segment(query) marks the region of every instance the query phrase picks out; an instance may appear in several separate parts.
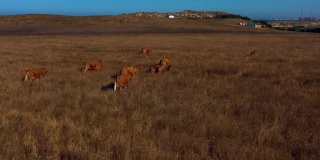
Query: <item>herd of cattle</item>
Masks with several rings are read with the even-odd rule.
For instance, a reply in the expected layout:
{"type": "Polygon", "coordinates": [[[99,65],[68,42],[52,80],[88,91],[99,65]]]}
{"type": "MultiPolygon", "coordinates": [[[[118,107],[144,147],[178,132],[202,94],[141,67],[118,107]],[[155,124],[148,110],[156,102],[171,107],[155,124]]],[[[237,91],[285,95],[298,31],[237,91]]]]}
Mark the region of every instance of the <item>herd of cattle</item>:
{"type": "MultiPolygon", "coordinates": [[[[129,86],[129,85],[133,79],[133,77],[142,67],[142,65],[136,65],[138,66],[130,67],[124,67],[120,70],[120,74],[115,77],[114,85],[113,90],[116,91],[117,89],[121,89],[129,86]]],[[[26,70],[24,77],[24,81],[29,80],[30,82],[34,80],[35,79],[39,79],[44,76],[48,73],[48,69],[46,68],[38,68],[34,69],[30,69],[26,70]]],[[[165,69],[168,71],[170,71],[172,67],[169,62],[169,58],[163,58],[165,59],[161,59],[159,63],[154,65],[150,67],[150,73],[158,73],[165,69]]],[[[85,72],[89,70],[99,70],[102,65],[103,65],[102,61],[91,61],[87,62],[84,62],[84,67],[82,71],[85,72]]],[[[148,47],[142,48],[141,53],[146,54],[147,54],[151,53],[152,49],[153,48],[148,47]]]]}
{"type": "MultiPolygon", "coordinates": [[[[117,75],[115,78],[113,89],[115,92],[117,89],[121,89],[129,86],[129,85],[133,79],[133,77],[142,67],[142,65],[136,65],[138,66],[130,67],[123,67],[120,71],[120,75],[117,75]]],[[[47,68],[39,68],[35,69],[28,69],[25,74],[24,77],[24,81],[27,80],[32,81],[35,79],[39,79],[47,74],[48,70],[47,68]]],[[[154,65],[150,67],[150,73],[158,73],[165,69],[169,72],[171,70],[172,66],[169,62],[169,58],[163,58],[165,59],[161,59],[159,63],[154,65]]],[[[102,61],[90,61],[84,63],[85,67],[84,66],[83,72],[85,72],[89,70],[99,70],[99,68],[103,65],[102,61]]],[[[147,54],[151,53],[152,49],[153,48],[148,47],[142,48],[141,54],[147,54]]],[[[256,51],[252,51],[249,56],[252,57],[256,55],[256,51]]]]}

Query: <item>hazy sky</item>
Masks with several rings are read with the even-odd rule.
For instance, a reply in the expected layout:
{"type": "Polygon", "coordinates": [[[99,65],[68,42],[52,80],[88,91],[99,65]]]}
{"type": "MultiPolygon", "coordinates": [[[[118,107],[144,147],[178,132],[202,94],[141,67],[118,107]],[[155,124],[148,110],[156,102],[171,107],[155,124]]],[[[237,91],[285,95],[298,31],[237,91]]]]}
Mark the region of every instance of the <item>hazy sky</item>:
{"type": "Polygon", "coordinates": [[[1,0],[0,5],[0,15],[32,14],[48,14],[71,15],[111,15],[136,12],[171,12],[187,10],[204,11],[224,11],[229,13],[238,14],[254,19],[272,18],[273,19],[292,19],[301,17],[302,11],[304,9],[304,17],[311,17],[311,7],[315,18],[320,19],[320,0],[1,0]]]}

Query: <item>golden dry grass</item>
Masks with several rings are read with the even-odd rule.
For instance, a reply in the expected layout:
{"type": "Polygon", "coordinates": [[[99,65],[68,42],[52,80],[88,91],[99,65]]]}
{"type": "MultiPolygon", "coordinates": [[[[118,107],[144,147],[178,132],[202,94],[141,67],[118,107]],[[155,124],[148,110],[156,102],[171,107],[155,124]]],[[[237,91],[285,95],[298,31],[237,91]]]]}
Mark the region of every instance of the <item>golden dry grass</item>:
{"type": "Polygon", "coordinates": [[[320,35],[282,32],[252,30],[248,32],[227,32],[218,30],[211,33],[149,34],[88,34],[66,35],[62,34],[44,35],[10,35],[1,37],[0,110],[0,159],[320,159],[320,135],[320,55],[318,42],[320,35]],[[103,87],[113,83],[115,75],[125,66],[134,66],[141,63],[143,68],[134,78],[132,84],[127,88],[118,92],[108,91],[100,91],[103,87]],[[31,83],[21,81],[25,70],[39,67],[47,67],[49,71],[46,76],[31,83]],[[149,67],[168,56],[173,67],[172,71],[153,74],[147,72],[149,67]],[[102,60],[104,64],[99,70],[84,73],[80,72],[83,62],[90,60],[102,60]],[[152,46],[155,50],[149,55],[140,54],[142,46],[152,46]],[[252,50],[258,54],[254,57],[249,57],[252,50]]]}

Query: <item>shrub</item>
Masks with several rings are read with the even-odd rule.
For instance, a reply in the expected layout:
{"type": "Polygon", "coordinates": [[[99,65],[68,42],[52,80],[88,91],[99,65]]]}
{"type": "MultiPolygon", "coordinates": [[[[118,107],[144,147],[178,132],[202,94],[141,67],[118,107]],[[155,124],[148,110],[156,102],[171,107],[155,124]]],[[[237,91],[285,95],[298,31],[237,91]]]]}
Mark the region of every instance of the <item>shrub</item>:
{"type": "Polygon", "coordinates": [[[214,18],[223,18],[221,19],[230,18],[239,18],[250,21],[251,19],[250,18],[235,14],[224,14],[222,15],[218,15],[214,18]]]}

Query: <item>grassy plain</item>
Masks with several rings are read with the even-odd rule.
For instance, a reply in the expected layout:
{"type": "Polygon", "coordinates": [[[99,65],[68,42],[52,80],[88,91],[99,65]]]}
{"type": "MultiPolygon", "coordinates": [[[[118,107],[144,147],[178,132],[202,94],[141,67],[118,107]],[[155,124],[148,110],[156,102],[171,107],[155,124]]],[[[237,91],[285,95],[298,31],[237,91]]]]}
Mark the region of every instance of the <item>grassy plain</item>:
{"type": "Polygon", "coordinates": [[[0,84],[0,159],[227,159],[320,159],[320,55],[319,34],[311,34],[246,28],[235,25],[236,20],[184,20],[148,19],[144,21],[135,18],[89,17],[67,17],[44,21],[36,19],[36,14],[23,17],[0,17],[2,26],[0,44],[0,84]],[[143,69],[134,78],[132,84],[126,89],[117,92],[100,90],[114,82],[113,76],[119,73],[121,67],[134,66],[142,63],[143,69]],[[33,82],[22,82],[23,74],[27,68],[47,67],[49,71],[46,76],[33,82]],[[172,71],[155,74],[148,73],[148,68],[164,57],[169,57],[173,67],[172,71]],[[83,73],[79,71],[83,62],[90,60],[103,60],[102,70],[83,73]],[[150,55],[139,54],[140,49],[146,46],[155,48],[150,55]],[[258,54],[254,57],[249,57],[249,53],[254,50],[258,54]]]}

